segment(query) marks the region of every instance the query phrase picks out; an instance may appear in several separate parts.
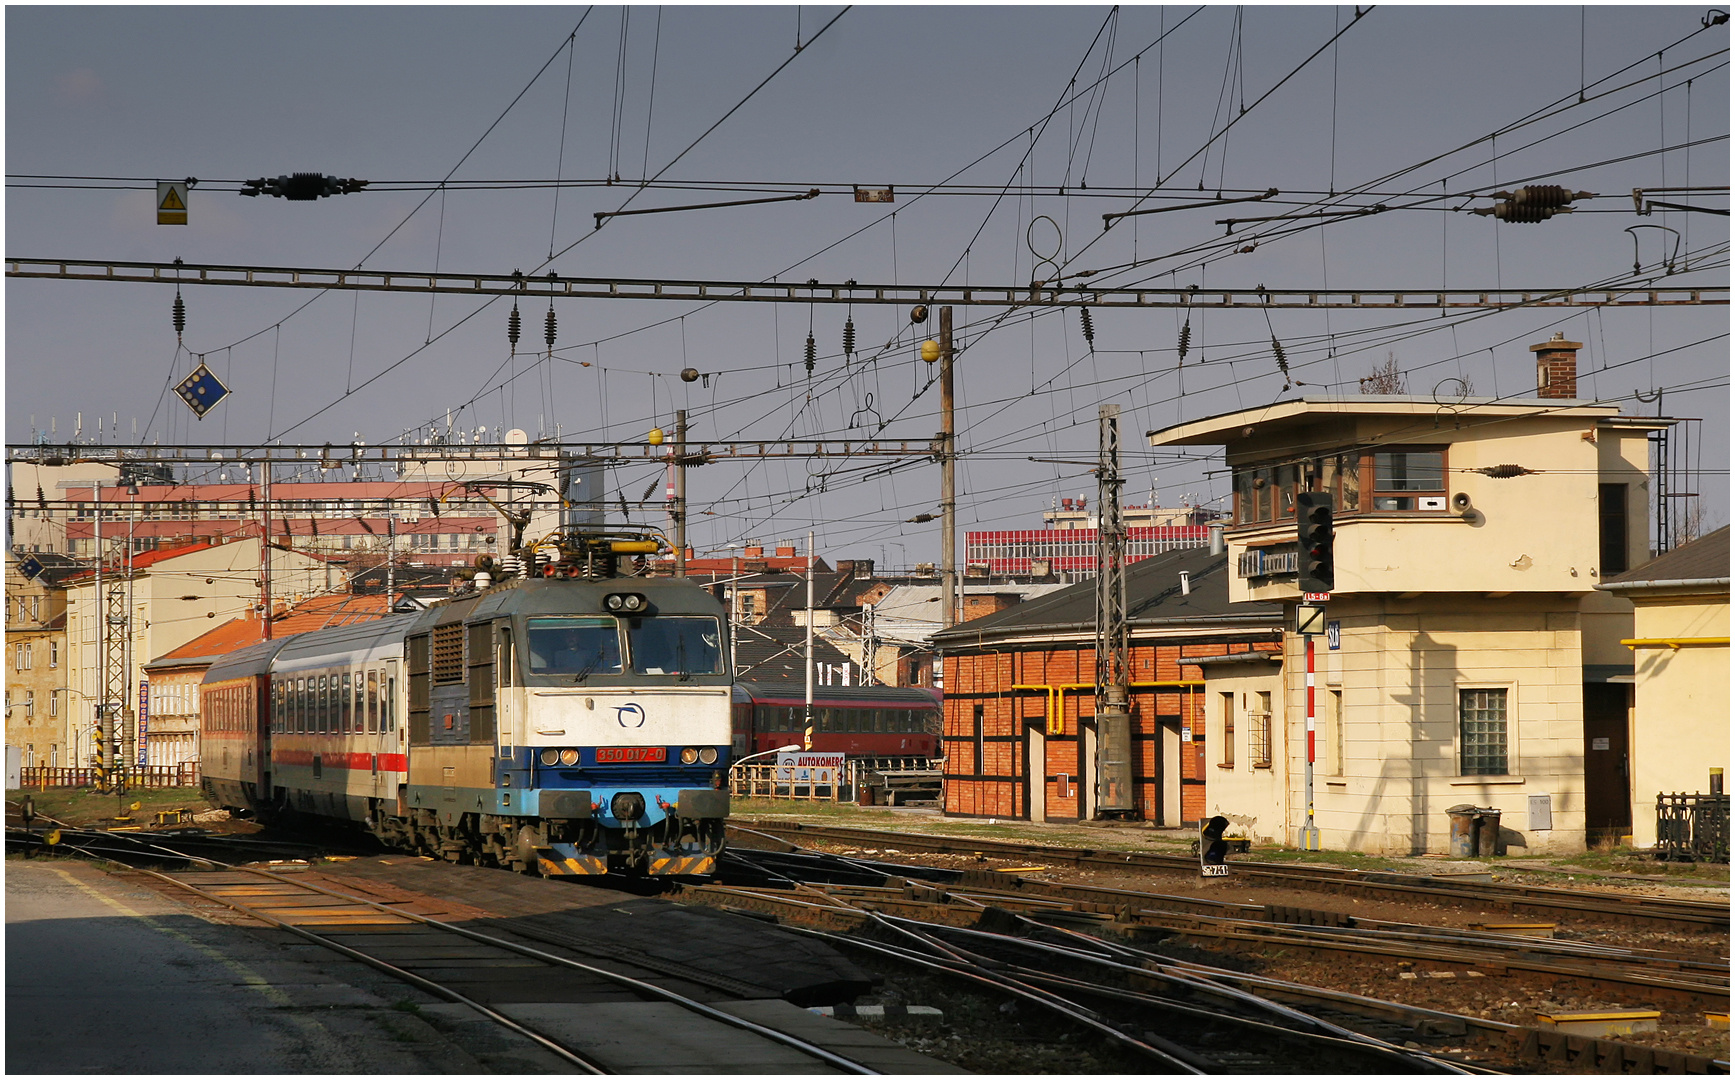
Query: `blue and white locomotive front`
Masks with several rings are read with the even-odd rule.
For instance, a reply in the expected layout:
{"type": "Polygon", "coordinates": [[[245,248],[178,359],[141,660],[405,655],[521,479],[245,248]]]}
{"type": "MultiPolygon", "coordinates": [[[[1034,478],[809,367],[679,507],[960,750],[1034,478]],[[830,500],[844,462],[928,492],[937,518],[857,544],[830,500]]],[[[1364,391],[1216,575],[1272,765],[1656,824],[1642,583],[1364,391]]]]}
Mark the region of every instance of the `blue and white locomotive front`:
{"type": "MultiPolygon", "coordinates": [[[[631,872],[659,875],[708,875],[721,849],[728,802],[731,688],[723,607],[708,591],[681,580],[619,578],[600,581],[530,579],[484,593],[448,630],[444,649],[440,624],[428,627],[428,770],[412,764],[411,803],[435,804],[455,778],[440,749],[461,714],[472,727],[484,696],[492,696],[495,732],[490,805],[478,807],[487,825],[497,828],[510,862],[552,876],[631,872]],[[440,667],[456,668],[460,652],[471,679],[440,679],[440,667]],[[482,664],[492,668],[493,695],[478,694],[482,664]]],[[[454,748],[483,741],[467,731],[448,738],[454,748]]],[[[417,689],[417,650],[411,642],[412,695],[417,689]]]]}

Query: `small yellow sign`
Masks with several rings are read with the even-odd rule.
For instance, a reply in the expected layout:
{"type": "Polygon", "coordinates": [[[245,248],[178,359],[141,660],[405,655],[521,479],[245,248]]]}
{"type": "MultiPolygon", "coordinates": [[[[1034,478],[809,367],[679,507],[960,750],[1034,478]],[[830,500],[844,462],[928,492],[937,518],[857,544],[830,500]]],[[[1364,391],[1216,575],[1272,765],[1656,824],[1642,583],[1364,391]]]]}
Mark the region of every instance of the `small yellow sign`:
{"type": "Polygon", "coordinates": [[[187,195],[188,186],[185,182],[158,182],[157,187],[157,224],[162,225],[188,225],[187,195]]]}

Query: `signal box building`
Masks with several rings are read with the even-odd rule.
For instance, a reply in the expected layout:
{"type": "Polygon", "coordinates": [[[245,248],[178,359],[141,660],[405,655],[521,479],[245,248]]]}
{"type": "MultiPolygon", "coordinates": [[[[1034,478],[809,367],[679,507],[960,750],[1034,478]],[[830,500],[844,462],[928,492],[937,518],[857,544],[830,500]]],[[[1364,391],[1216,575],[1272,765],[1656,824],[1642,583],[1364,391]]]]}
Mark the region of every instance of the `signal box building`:
{"type": "MultiPolygon", "coordinates": [[[[1091,819],[1096,815],[1097,739],[1095,716],[1096,582],[1086,581],[934,634],[934,643],[945,655],[943,808],[947,814],[1034,820],[1091,819]]],[[[1161,825],[1192,823],[1207,815],[1207,782],[1218,783],[1208,764],[1206,672],[1220,668],[1264,683],[1268,699],[1278,688],[1282,608],[1268,603],[1230,603],[1228,557],[1204,548],[1158,554],[1127,568],[1135,817],[1161,825]]],[[[1246,726],[1230,738],[1248,739],[1246,726]]]]}
{"type": "MultiPolygon", "coordinates": [[[[1575,343],[1557,339],[1537,345],[1538,396],[1450,401],[1408,396],[1307,397],[1186,423],[1149,434],[1152,446],[1223,446],[1234,477],[1234,517],[1227,529],[1229,599],[1293,606],[1298,602],[1296,493],[1330,492],[1335,510],[1335,586],[1326,605],[1331,635],[1317,639],[1318,708],[1314,802],[1323,848],[1397,854],[1448,851],[1449,807],[1466,804],[1501,811],[1501,837],[1514,852],[1583,850],[1587,839],[1630,831],[1632,796],[1622,770],[1591,767],[1629,754],[1627,719],[1632,672],[1633,605],[1595,586],[1647,562],[1648,436],[1671,424],[1576,398],[1575,343]]],[[[1305,819],[1305,688],[1302,638],[1288,639],[1275,721],[1286,733],[1273,768],[1283,776],[1284,801],[1276,818],[1241,824],[1257,836],[1296,843],[1305,819]]],[[[1240,690],[1211,683],[1208,740],[1243,716],[1223,705],[1240,690]]],[[[1214,794],[1211,810],[1236,820],[1237,807],[1214,794]]]]}

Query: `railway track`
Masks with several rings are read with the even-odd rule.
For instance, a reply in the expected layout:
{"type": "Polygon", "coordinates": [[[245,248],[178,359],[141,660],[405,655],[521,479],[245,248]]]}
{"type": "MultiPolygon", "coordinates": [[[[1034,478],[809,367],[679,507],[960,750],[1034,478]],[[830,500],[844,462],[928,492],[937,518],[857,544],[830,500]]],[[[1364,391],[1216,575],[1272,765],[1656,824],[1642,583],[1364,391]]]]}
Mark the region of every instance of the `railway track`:
{"type": "MultiPolygon", "coordinates": [[[[1730,919],[1729,904],[1646,896],[1591,893],[1546,886],[1460,881],[1315,866],[1303,866],[1235,860],[1231,871],[1236,877],[1274,885],[1348,895],[1359,895],[1406,902],[1423,902],[1513,913],[1526,912],[1551,916],[1727,933],[1730,919]]],[[[1198,863],[1193,857],[1110,851],[781,822],[745,821],[730,825],[731,832],[744,840],[752,831],[793,843],[826,842],[895,849],[913,853],[982,855],[1024,861],[1044,861],[1112,872],[1198,875],[1198,863]]]]}
{"type": "MultiPolygon", "coordinates": [[[[551,1002],[563,995],[593,1005],[599,997],[631,1002],[646,1020],[658,1005],[671,1007],[663,1020],[670,1044],[724,1048],[731,1061],[749,1063],[755,1072],[876,1074],[879,1070],[844,1053],[653,983],[539,947],[535,934],[514,928],[510,937],[486,933],[414,911],[415,901],[405,898],[376,899],[321,884],[307,867],[270,869],[221,863],[206,853],[190,853],[137,835],[62,830],[58,849],[118,862],[163,887],[288,933],[394,978],[437,998],[460,1005],[543,1049],[572,1070],[593,1074],[646,1070],[642,1039],[578,1038],[542,1030],[511,1004],[525,1000],[509,988],[535,985],[537,1002],[551,1002]],[[166,873],[145,863],[184,862],[199,868],[166,873]]],[[[41,837],[8,829],[8,848],[41,850],[41,837]]],[[[670,973],[690,982],[715,982],[693,972],[670,973]]],[[[651,1071],[682,1071],[674,1059],[651,1071]]],[[[686,1071],[713,1071],[704,1065],[686,1071]]]]}
{"type": "MultiPolygon", "coordinates": [[[[1575,1057],[1596,1062],[1599,1068],[1704,1072],[1728,1071],[1709,1059],[1654,1051],[1611,1040],[1578,1039],[1569,1053],[1558,1034],[1199,965],[1184,965],[1137,947],[1140,938],[1175,936],[1400,959],[1405,967],[1541,979],[1618,996],[1668,999],[1689,1010],[1727,1011],[1728,961],[1708,957],[1373,920],[1341,920],[1348,925],[1309,925],[1334,921],[1330,913],[1086,886],[1039,882],[1002,873],[902,865],[798,850],[744,850],[741,842],[756,838],[742,830],[731,858],[759,874],[751,886],[709,888],[714,900],[825,928],[820,933],[866,935],[886,926],[909,926],[926,935],[974,935],[1010,921],[1022,937],[1054,934],[1138,970],[1188,968],[1192,974],[1291,1006],[1317,1018],[1393,1044],[1440,1037],[1503,1042],[1524,1059],[1575,1057]]],[[[1043,987],[1043,965],[1027,963],[1033,984],[1043,987]]],[[[1071,989],[1083,995],[1094,980],[1084,979],[1071,989]]],[[[777,838],[760,834],[761,842],[784,848],[777,838]]],[[[875,834],[875,841],[891,845],[888,834],[875,834]]],[[[946,963],[929,955],[923,963],[946,963]]]]}

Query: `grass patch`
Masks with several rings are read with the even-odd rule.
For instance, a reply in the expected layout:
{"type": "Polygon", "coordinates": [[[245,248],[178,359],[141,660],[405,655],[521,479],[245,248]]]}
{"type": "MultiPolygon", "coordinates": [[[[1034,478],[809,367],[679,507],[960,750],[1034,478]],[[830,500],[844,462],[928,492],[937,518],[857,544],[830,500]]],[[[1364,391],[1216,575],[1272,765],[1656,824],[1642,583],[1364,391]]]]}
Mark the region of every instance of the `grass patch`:
{"type": "Polygon", "coordinates": [[[194,813],[209,809],[209,804],[199,788],[133,789],[123,796],[100,794],[77,788],[51,788],[46,790],[6,791],[6,802],[17,804],[27,794],[32,798],[41,824],[41,817],[50,817],[74,826],[106,824],[121,815],[130,815],[136,823],[149,823],[154,813],[161,810],[184,809],[194,813]],[[130,809],[134,803],[140,804],[137,810],[130,809]]]}

